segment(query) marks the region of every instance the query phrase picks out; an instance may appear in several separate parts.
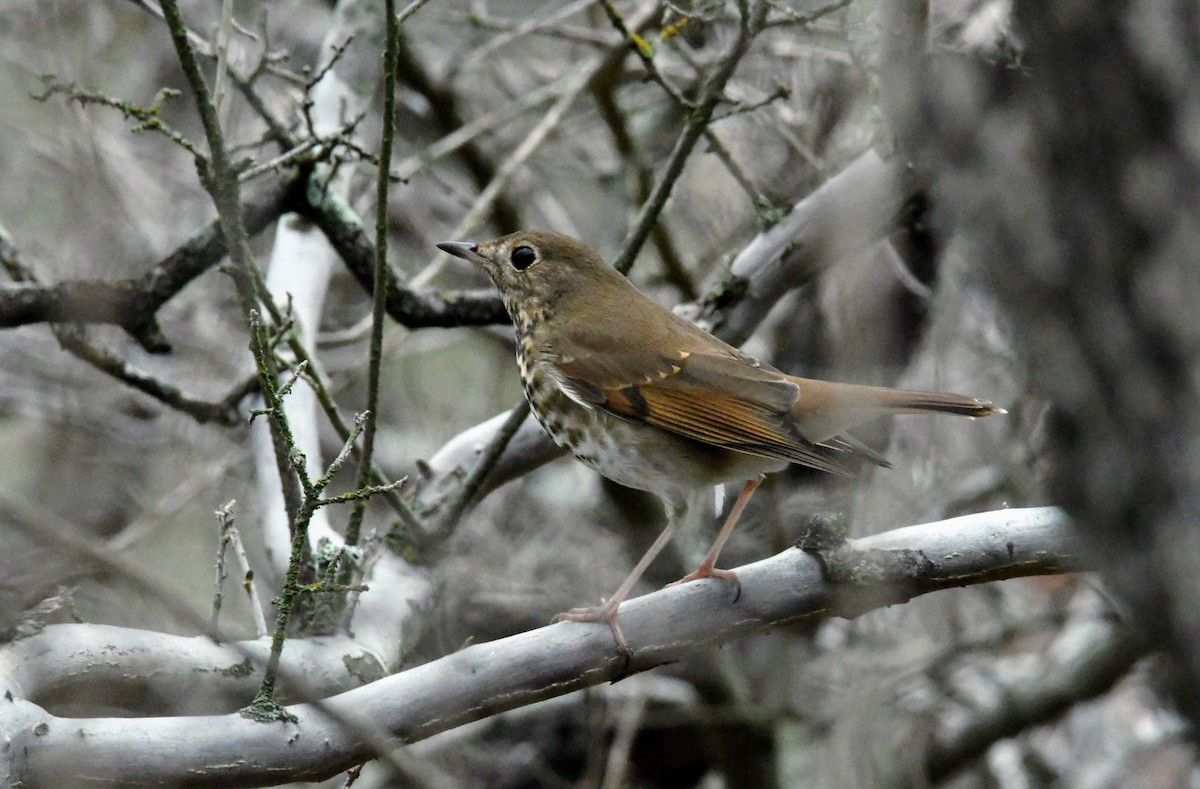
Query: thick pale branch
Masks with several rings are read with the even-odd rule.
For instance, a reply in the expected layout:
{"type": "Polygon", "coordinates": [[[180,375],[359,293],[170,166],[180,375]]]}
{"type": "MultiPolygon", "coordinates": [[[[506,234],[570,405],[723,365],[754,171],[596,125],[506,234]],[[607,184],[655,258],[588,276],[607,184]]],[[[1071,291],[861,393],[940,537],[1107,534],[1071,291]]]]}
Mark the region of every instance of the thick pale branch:
{"type": "MultiPolygon", "coordinates": [[[[19,687],[24,700],[49,708],[68,703],[77,709],[88,704],[107,705],[117,698],[127,713],[166,714],[166,710],[185,710],[190,714],[222,714],[242,707],[257,689],[271,643],[266,639],[219,644],[206,636],[185,637],[152,631],[96,624],[49,625],[41,633],[6,645],[0,652],[0,674],[7,685],[19,687]]],[[[282,672],[281,695],[286,699],[316,699],[362,685],[363,678],[384,673],[383,660],[346,635],[290,639],[282,672]],[[347,672],[345,660],[354,663],[359,673],[347,672]]]]}
{"type": "Polygon", "coordinates": [[[816,190],[801,200],[781,222],[760,233],[733,259],[727,280],[707,299],[701,316],[722,339],[736,345],[746,341],[765,314],[786,294],[822,271],[863,253],[880,240],[894,224],[902,206],[916,194],[921,185],[900,160],[884,158],[872,148],[816,190]]]}
{"type": "Polygon", "coordinates": [[[72,720],[39,713],[19,698],[12,708],[25,722],[11,744],[8,778],[32,785],[56,785],[68,780],[79,786],[134,780],[136,785],[161,785],[185,780],[192,785],[244,786],[326,778],[372,754],[363,737],[332,721],[334,717],[384,729],[401,742],[411,742],[493,714],[653,668],[703,648],[786,623],[860,614],[869,608],[899,603],[925,592],[994,580],[1075,570],[1083,568],[1068,518],[1056,508],[1000,510],[902,529],[851,542],[840,551],[860,554],[863,560],[845,582],[830,581],[816,556],[794,549],[738,569],[743,594],[733,602],[728,585],[716,580],[672,587],[628,602],[621,607],[622,627],[635,652],[627,663],[616,651],[607,625],[562,623],[473,647],[321,702],[288,708],[299,719],[297,724],[260,724],[238,716],[72,720]]]}

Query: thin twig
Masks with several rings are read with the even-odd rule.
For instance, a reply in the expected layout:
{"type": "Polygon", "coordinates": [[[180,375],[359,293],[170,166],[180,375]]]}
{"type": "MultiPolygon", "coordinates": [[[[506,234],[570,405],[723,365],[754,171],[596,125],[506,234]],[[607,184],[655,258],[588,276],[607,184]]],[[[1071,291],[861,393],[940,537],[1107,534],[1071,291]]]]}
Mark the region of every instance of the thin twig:
{"type": "Polygon", "coordinates": [[[790,89],[784,85],[779,85],[774,91],[758,101],[747,103],[736,103],[728,109],[720,113],[714,113],[712,120],[713,124],[738,116],[755,112],[776,102],[790,97],[791,93],[790,89]]]}
{"type": "Polygon", "coordinates": [[[705,138],[709,144],[711,150],[724,165],[726,169],[750,199],[757,213],[761,216],[764,210],[771,206],[770,200],[750,179],[747,173],[737,164],[728,148],[717,134],[709,128],[705,130],[705,138]]]}
{"type": "MultiPolygon", "coordinates": [[[[356,487],[362,489],[369,484],[376,431],[380,373],[382,360],[382,338],[386,295],[387,275],[389,170],[394,143],[396,97],[396,69],[401,20],[395,14],[395,0],[385,0],[386,26],[383,65],[383,117],[376,188],[376,217],[374,278],[372,292],[372,320],[369,340],[366,411],[371,414],[365,427],[356,487]]],[[[345,537],[345,544],[352,547],[359,544],[367,499],[362,498],[356,501],[351,513],[345,537]]],[[[349,583],[350,570],[342,576],[342,583],[349,583]]],[[[408,7],[414,12],[420,6],[415,2],[408,7]]]]}
{"type": "Polygon", "coordinates": [[[145,107],[128,101],[114,98],[98,92],[83,89],[72,83],[59,83],[54,81],[52,77],[47,77],[42,79],[45,85],[44,93],[31,95],[34,100],[44,102],[52,95],[61,94],[83,106],[94,104],[108,107],[119,110],[125,118],[134,120],[138,123],[133,127],[133,132],[150,131],[158,132],[186,150],[199,161],[205,160],[205,156],[193,142],[166,124],[161,117],[162,108],[166,101],[180,96],[179,91],[164,87],[156,95],[149,106],[145,107]]]}
{"type": "Polygon", "coordinates": [[[215,514],[219,522],[218,547],[216,566],[216,583],[210,627],[212,633],[219,633],[218,621],[223,597],[222,585],[227,576],[226,567],[227,552],[232,551],[242,573],[242,586],[248,597],[252,618],[254,622],[256,638],[266,638],[267,630],[264,615],[254,582],[253,572],[250,567],[248,558],[234,521],[233,511],[236,501],[231,500],[216,510],[215,514]]]}
{"type": "MultiPolygon", "coordinates": [[[[653,172],[636,148],[627,118],[618,105],[615,94],[620,64],[618,64],[593,85],[593,92],[602,120],[609,129],[617,152],[626,160],[628,169],[632,170],[634,176],[633,191],[633,203],[640,204],[648,199],[653,188],[653,172]]],[[[699,292],[682,259],[666,222],[660,221],[654,225],[651,238],[662,262],[666,279],[678,289],[685,301],[695,301],[699,296],[699,292]]]]}
{"type": "MultiPolygon", "coordinates": [[[[275,629],[271,638],[271,649],[261,686],[251,703],[242,713],[263,721],[288,720],[287,715],[275,698],[278,669],[296,599],[301,589],[300,574],[308,549],[308,529],[323,491],[349,454],[350,447],[362,429],[362,416],[357,419],[346,444],[322,477],[315,481],[309,478],[303,453],[297,447],[291,433],[279,390],[274,385],[273,376],[265,376],[264,399],[271,426],[279,430],[289,451],[288,458],[294,475],[303,490],[303,496],[291,524],[291,548],[284,580],[279,595],[275,629]]],[[[269,366],[264,343],[251,344],[257,367],[261,372],[269,366]]],[[[256,337],[264,331],[257,311],[252,309],[250,316],[251,330],[256,337]]]]}
{"type": "Polygon", "coordinates": [[[169,384],[138,368],[108,349],[91,343],[82,329],[64,324],[52,324],[51,328],[62,348],[74,356],[113,378],[177,411],[190,417],[200,424],[216,424],[232,428],[243,423],[238,407],[243,399],[258,389],[257,380],[243,381],[233,386],[228,395],[217,401],[206,401],[193,397],[176,386],[169,384]]]}
{"type": "Polygon", "coordinates": [[[218,541],[215,565],[214,593],[210,618],[210,630],[214,633],[219,632],[219,617],[223,600],[223,584],[227,577],[226,566],[226,551],[229,544],[228,534],[233,522],[232,507],[234,502],[230,501],[216,510],[216,515],[218,522],[218,541]]]}
{"type": "Polygon", "coordinates": [[[514,102],[507,102],[500,107],[465,124],[428,146],[422,151],[403,160],[396,168],[397,177],[402,181],[407,181],[439,159],[457,151],[480,135],[488,133],[562,93],[563,89],[570,81],[570,74],[538,88],[526,92],[514,102]]]}
{"type": "Polygon", "coordinates": [[[410,17],[418,11],[422,7],[431,0],[414,0],[410,4],[403,9],[395,19],[395,24],[400,27],[410,17]]]}
{"type": "Polygon", "coordinates": [[[677,104],[687,110],[697,109],[697,105],[685,97],[681,91],[659,70],[653,58],[653,48],[644,38],[629,27],[611,0],[602,0],[602,5],[610,21],[630,45],[630,49],[638,55],[650,78],[660,85],[677,104]]]}
{"type": "MultiPolygon", "coordinates": [[[[663,88],[666,93],[686,112],[695,112],[701,108],[698,104],[688,99],[677,86],[673,84],[656,65],[653,49],[649,43],[626,26],[624,20],[610,0],[603,0],[602,4],[612,23],[631,44],[631,49],[637,54],[647,71],[648,76],[663,88]]],[[[770,206],[770,201],[751,181],[743,169],[736,163],[726,145],[707,123],[701,130],[712,150],[751,200],[757,214],[762,216],[766,213],[765,208],[770,206]]],[[[723,82],[716,92],[718,99],[724,87],[723,82]]],[[[710,117],[716,104],[708,109],[710,117]]]]}
{"type": "MultiPolygon", "coordinates": [[[[266,638],[269,632],[266,624],[263,606],[260,600],[252,569],[239,531],[231,521],[228,532],[229,543],[242,574],[242,587],[247,597],[257,638],[266,638]]],[[[227,506],[231,506],[235,503],[231,501],[227,506]]]]}
{"type": "MultiPolygon", "coordinates": [[[[334,496],[322,498],[317,504],[318,508],[330,505],[363,501],[373,496],[390,492],[397,490],[405,484],[407,477],[388,483],[380,485],[368,485],[355,490],[334,496]]],[[[343,546],[343,550],[350,546],[343,546]]]]}
{"type": "Polygon", "coordinates": [[[731,49],[717,64],[705,82],[701,92],[701,98],[689,115],[650,198],[644,203],[614,262],[614,267],[623,273],[628,273],[638,252],[644,243],[663,208],[691,153],[706,129],[724,88],[753,39],[761,29],[766,7],[762,2],[755,2],[752,10],[749,6],[749,0],[738,0],[739,24],[737,36],[731,49]]]}
{"type": "Polygon", "coordinates": [[[238,175],[240,183],[245,183],[265,173],[279,169],[306,156],[309,152],[323,145],[326,141],[320,138],[310,138],[277,156],[243,169],[238,175]]]}
{"type": "Polygon", "coordinates": [[[212,95],[212,100],[219,115],[225,102],[226,94],[226,85],[229,78],[227,72],[229,65],[229,50],[234,24],[232,0],[222,0],[220,19],[217,29],[216,46],[216,68],[214,72],[214,79],[212,95]]]}
{"type": "Polygon", "coordinates": [[[772,19],[768,24],[776,24],[785,23],[791,25],[810,26],[817,20],[848,7],[854,0],[837,0],[805,13],[801,13],[776,0],[766,0],[767,4],[782,14],[786,19],[780,23],[772,19]]]}
{"type": "MultiPolygon", "coordinates": [[[[569,77],[557,99],[524,138],[518,146],[498,167],[493,178],[481,192],[463,218],[449,236],[456,239],[464,237],[479,227],[511,179],[559,124],[568,110],[606,61],[606,57],[601,56],[580,67],[569,77]]],[[[418,289],[427,284],[440,273],[447,261],[453,258],[441,252],[435,262],[410,280],[411,287],[418,289]]]]}
{"type": "MultiPolygon", "coordinates": [[[[332,45],[330,55],[319,67],[314,73],[309,74],[304,86],[305,95],[308,96],[317,85],[322,82],[341,60],[349,47],[355,39],[355,35],[350,34],[340,43],[332,45]]],[[[311,103],[306,101],[303,108],[304,115],[309,132],[313,136],[317,136],[316,125],[310,114],[311,103]]]]}

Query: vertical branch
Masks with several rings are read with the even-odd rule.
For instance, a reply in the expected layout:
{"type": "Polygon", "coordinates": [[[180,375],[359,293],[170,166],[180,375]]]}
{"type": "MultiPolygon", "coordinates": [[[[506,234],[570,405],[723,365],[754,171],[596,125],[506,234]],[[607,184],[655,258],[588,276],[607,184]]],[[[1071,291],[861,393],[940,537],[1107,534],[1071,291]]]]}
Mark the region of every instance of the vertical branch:
{"type": "Polygon", "coordinates": [[[216,206],[222,231],[226,239],[228,253],[234,264],[232,275],[243,307],[243,319],[250,328],[250,312],[254,307],[256,299],[250,267],[251,256],[241,210],[239,185],[236,171],[231,162],[225,145],[216,107],[189,41],[187,29],[176,0],[162,0],[161,4],[182,70],[196,98],[196,105],[210,151],[208,167],[201,167],[200,175],[203,184],[212,197],[216,206]]]}
{"type": "MultiPolygon", "coordinates": [[[[370,483],[373,453],[378,417],[379,384],[382,350],[382,336],[387,287],[388,199],[390,180],[390,165],[394,143],[396,104],[396,68],[398,57],[399,23],[395,10],[395,0],[385,0],[386,26],[383,65],[384,86],[383,95],[383,119],[377,176],[375,255],[372,300],[372,320],[369,347],[366,411],[370,414],[365,426],[356,487],[362,489],[370,483]]],[[[355,501],[345,539],[346,546],[355,546],[359,542],[366,505],[366,498],[355,501]]],[[[405,12],[412,13],[419,5],[413,2],[405,12]]]]}
{"type": "MultiPolygon", "coordinates": [[[[300,368],[283,387],[278,386],[266,329],[259,317],[257,292],[265,292],[250,249],[241,210],[238,174],[229,158],[216,108],[189,41],[188,33],[176,0],[162,0],[162,7],[182,69],[195,95],[197,108],[210,150],[207,168],[202,161],[198,167],[203,184],[214,200],[232,264],[232,272],[250,340],[250,346],[262,390],[280,473],[292,518],[292,549],[280,598],[270,655],[262,685],[246,714],[265,720],[277,720],[287,714],[274,698],[277,671],[293,606],[299,591],[299,578],[308,546],[308,523],[319,505],[320,494],[336,470],[336,465],[316,483],[311,481],[305,468],[304,456],[296,447],[282,402],[284,396],[300,375],[300,368]],[[302,485],[304,493],[302,500],[298,492],[302,485]]],[[[274,309],[269,298],[264,298],[267,308],[274,309]]],[[[358,433],[351,431],[351,443],[358,433]]]]}
{"type": "Polygon", "coordinates": [[[226,93],[226,86],[229,80],[229,49],[233,26],[233,5],[232,0],[223,0],[216,44],[216,66],[214,74],[213,101],[219,116],[226,93]]]}
{"type": "Polygon", "coordinates": [[[920,151],[919,131],[915,122],[920,86],[925,83],[926,60],[928,52],[928,33],[929,15],[928,0],[896,0],[881,6],[883,34],[880,75],[880,104],[895,139],[905,156],[920,151]]]}
{"type": "Polygon", "coordinates": [[[227,577],[226,566],[226,559],[227,549],[230,544],[230,531],[232,524],[232,501],[217,510],[216,514],[218,521],[218,544],[215,564],[214,593],[210,619],[210,631],[214,634],[218,633],[218,623],[223,601],[223,584],[227,577]]]}
{"type": "MultiPolygon", "coordinates": [[[[270,351],[265,341],[265,332],[257,310],[251,309],[248,319],[252,336],[259,339],[251,345],[256,364],[264,384],[265,413],[271,423],[280,433],[285,447],[290,447],[286,459],[293,469],[295,477],[305,494],[297,509],[291,528],[292,535],[290,556],[278,603],[276,628],[272,638],[271,649],[262,685],[251,706],[249,713],[265,720],[273,720],[284,713],[274,698],[276,676],[294,601],[298,593],[300,568],[304,563],[308,537],[308,527],[312,514],[316,511],[321,491],[327,482],[324,478],[314,484],[309,478],[303,453],[296,447],[283,406],[283,398],[295,383],[302,371],[303,363],[283,387],[276,387],[274,377],[268,368],[270,351]]],[[[352,431],[352,439],[358,435],[352,431]]]]}
{"type": "MultiPolygon", "coordinates": [[[[233,264],[231,271],[254,356],[264,360],[257,368],[264,394],[275,389],[274,373],[266,348],[266,332],[261,325],[255,326],[250,318],[257,305],[255,272],[241,208],[238,174],[230,160],[221,129],[217,110],[189,39],[189,33],[176,0],[162,0],[161,6],[184,75],[195,96],[196,106],[210,151],[207,162],[198,158],[197,165],[202,183],[213,199],[229,256],[233,264]]],[[[278,468],[289,514],[298,512],[300,497],[298,486],[287,457],[288,450],[279,427],[277,414],[269,420],[278,468]]]]}

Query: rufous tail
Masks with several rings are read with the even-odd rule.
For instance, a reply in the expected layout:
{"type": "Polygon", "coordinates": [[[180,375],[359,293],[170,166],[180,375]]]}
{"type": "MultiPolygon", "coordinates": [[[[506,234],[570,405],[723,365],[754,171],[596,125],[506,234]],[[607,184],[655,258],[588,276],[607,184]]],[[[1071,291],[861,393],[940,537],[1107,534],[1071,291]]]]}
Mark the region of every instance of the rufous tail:
{"type": "Polygon", "coordinates": [[[800,389],[800,395],[791,412],[797,427],[809,442],[822,443],[857,425],[885,415],[914,413],[942,413],[976,418],[1007,412],[988,401],[977,398],[951,394],[902,390],[789,377],[800,389]]]}

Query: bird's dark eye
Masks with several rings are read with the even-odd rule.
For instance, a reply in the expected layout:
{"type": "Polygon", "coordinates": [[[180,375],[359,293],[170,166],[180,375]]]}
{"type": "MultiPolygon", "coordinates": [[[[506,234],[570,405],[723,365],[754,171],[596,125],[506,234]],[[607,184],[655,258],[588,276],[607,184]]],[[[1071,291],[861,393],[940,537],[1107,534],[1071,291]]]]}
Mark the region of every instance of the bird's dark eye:
{"type": "Polygon", "coordinates": [[[520,246],[512,251],[510,258],[511,263],[514,268],[519,271],[523,271],[530,267],[537,259],[537,255],[533,248],[526,246],[520,246]]]}

